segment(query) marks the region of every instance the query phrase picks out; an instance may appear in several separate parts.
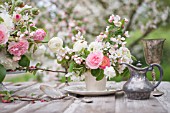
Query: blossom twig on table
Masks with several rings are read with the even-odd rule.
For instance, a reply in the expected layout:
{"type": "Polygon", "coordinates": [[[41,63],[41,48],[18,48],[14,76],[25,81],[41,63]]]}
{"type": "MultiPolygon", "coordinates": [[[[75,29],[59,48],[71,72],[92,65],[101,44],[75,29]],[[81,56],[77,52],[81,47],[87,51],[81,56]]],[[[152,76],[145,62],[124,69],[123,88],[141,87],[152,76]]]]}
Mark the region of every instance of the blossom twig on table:
{"type": "Polygon", "coordinates": [[[32,71],[37,70],[38,71],[39,70],[53,72],[64,73],[68,73],[65,71],[60,71],[47,69],[43,68],[39,68],[34,66],[32,66],[27,68],[21,67],[20,67],[14,70],[7,70],[7,72],[11,72],[20,71],[27,71],[25,70],[32,71]]]}

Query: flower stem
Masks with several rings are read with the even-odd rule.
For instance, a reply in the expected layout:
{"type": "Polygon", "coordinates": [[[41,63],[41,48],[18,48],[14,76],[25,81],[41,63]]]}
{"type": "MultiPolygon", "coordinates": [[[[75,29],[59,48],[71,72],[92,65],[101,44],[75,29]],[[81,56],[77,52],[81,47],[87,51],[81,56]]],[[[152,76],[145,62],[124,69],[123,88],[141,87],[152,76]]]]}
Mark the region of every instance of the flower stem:
{"type": "Polygon", "coordinates": [[[13,14],[13,12],[15,8],[15,0],[12,0],[12,5],[11,9],[10,14],[13,14]]]}

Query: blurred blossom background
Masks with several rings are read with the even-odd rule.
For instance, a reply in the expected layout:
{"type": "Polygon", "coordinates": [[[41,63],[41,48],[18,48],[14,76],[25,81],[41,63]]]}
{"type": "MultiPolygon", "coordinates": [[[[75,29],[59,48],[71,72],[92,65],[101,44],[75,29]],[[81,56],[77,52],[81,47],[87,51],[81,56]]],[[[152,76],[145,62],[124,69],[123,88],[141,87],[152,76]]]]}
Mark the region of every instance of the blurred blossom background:
{"type": "MultiPolygon", "coordinates": [[[[77,31],[81,31],[84,35],[88,42],[93,41],[103,30],[104,32],[107,25],[106,19],[112,14],[127,18],[129,21],[128,25],[124,27],[130,33],[130,37],[127,44],[133,56],[143,64],[143,68],[146,64],[143,52],[143,47],[141,41],[143,39],[150,38],[154,39],[159,38],[165,38],[166,40],[164,44],[163,56],[162,59],[161,64],[164,70],[164,76],[163,80],[170,81],[170,19],[170,0],[25,0],[25,2],[31,5],[35,6],[40,9],[40,13],[34,20],[35,24],[39,27],[44,29],[47,33],[46,41],[53,37],[59,37],[63,39],[65,44],[69,45],[72,41],[73,34],[77,31]]],[[[41,67],[53,70],[65,70],[57,63],[55,54],[48,49],[47,44],[43,44],[34,53],[31,65],[34,65],[38,62],[40,62],[41,67]]],[[[33,75],[29,73],[18,75],[9,75],[6,77],[6,81],[19,82],[36,80],[37,81],[44,82],[56,80],[64,81],[65,79],[63,74],[50,72],[38,71],[36,75],[33,75]]],[[[118,82],[122,78],[118,77],[114,79],[118,82]]]]}

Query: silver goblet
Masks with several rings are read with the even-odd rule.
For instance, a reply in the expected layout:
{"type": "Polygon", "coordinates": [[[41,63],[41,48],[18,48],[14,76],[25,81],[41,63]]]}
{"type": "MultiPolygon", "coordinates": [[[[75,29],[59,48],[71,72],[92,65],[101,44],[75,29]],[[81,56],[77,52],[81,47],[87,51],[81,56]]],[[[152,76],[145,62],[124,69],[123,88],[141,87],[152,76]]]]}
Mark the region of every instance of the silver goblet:
{"type": "MultiPolygon", "coordinates": [[[[157,63],[159,64],[161,63],[161,59],[163,51],[163,46],[165,39],[144,39],[142,40],[144,48],[144,52],[145,60],[148,65],[153,63],[157,63]]],[[[157,89],[155,89],[152,93],[153,96],[160,96],[164,94],[164,93],[160,91],[157,89]]],[[[153,84],[155,84],[156,78],[156,74],[153,68],[152,72],[153,84]]]]}

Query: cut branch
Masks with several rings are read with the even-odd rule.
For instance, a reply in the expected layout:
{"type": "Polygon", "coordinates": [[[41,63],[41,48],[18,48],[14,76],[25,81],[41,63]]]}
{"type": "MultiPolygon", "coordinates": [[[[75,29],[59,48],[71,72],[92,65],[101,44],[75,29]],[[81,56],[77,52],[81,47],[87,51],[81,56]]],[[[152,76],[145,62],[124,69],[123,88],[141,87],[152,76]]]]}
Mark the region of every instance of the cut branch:
{"type": "MultiPolygon", "coordinates": [[[[133,48],[135,45],[139,43],[139,41],[143,39],[147,36],[154,30],[156,30],[152,28],[148,28],[145,33],[131,44],[130,43],[129,48],[133,48]]],[[[157,28],[159,28],[162,22],[160,20],[160,22],[156,24],[157,28]]]]}
{"type": "Polygon", "coordinates": [[[142,4],[144,1],[145,0],[139,0],[139,2],[136,8],[134,8],[131,12],[130,16],[129,17],[129,21],[126,28],[125,29],[126,32],[128,30],[129,31],[132,23],[135,15],[138,9],[142,4]]]}
{"type": "Polygon", "coordinates": [[[106,8],[107,10],[108,4],[102,0],[97,0],[105,10],[106,8]]]}
{"type": "Polygon", "coordinates": [[[136,44],[138,44],[140,40],[141,40],[151,33],[153,30],[154,29],[148,28],[148,30],[146,30],[146,32],[140,37],[131,44],[130,44],[129,48],[133,48],[136,44]]]}
{"type": "Polygon", "coordinates": [[[66,74],[68,72],[64,71],[57,71],[48,69],[38,68],[37,67],[33,68],[32,67],[26,68],[20,67],[14,70],[7,70],[7,72],[11,72],[20,71],[28,71],[26,70],[30,71],[34,71],[37,70],[38,71],[39,70],[51,72],[61,73],[65,73],[66,74]]]}

